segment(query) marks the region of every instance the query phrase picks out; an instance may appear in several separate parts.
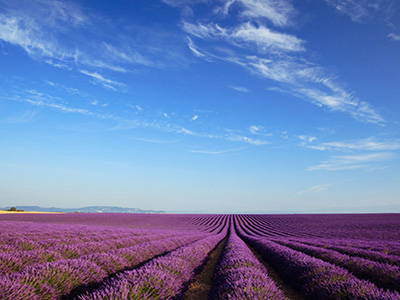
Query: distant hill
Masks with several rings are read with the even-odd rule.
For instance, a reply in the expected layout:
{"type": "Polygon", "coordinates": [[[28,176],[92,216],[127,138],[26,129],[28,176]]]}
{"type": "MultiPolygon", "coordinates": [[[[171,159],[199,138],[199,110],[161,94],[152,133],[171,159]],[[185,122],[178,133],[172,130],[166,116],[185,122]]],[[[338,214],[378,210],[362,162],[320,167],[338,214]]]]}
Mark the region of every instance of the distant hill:
{"type": "MultiPolygon", "coordinates": [[[[91,206],[79,208],[61,208],[53,207],[45,208],[38,206],[14,206],[19,210],[29,211],[48,212],[59,212],[72,213],[76,212],[89,213],[137,213],[154,214],[165,213],[165,211],[148,210],[144,210],[136,208],[128,208],[112,206],[91,206]]],[[[7,210],[11,208],[11,206],[6,207],[0,209],[2,210],[7,210]]]]}

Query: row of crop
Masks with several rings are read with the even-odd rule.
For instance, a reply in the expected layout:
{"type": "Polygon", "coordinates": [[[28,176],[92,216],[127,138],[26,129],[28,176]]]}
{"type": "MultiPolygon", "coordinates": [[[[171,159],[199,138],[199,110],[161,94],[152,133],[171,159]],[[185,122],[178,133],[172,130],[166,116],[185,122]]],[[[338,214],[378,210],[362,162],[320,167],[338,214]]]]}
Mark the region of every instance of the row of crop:
{"type": "Polygon", "coordinates": [[[310,237],[323,237],[346,239],[350,238],[371,241],[377,241],[379,240],[383,242],[400,240],[399,221],[398,215],[394,214],[379,214],[369,215],[365,214],[343,215],[338,214],[332,215],[323,214],[319,215],[303,214],[305,215],[254,215],[250,218],[258,218],[264,220],[265,224],[269,224],[280,231],[292,234],[298,234],[302,233],[310,237]]]}
{"type": "Polygon", "coordinates": [[[389,300],[400,299],[400,295],[396,292],[392,292],[381,289],[371,282],[359,279],[344,269],[337,266],[295,250],[271,241],[265,238],[258,238],[250,236],[244,232],[240,226],[237,226],[238,233],[243,239],[258,251],[267,262],[279,273],[282,278],[299,291],[308,299],[328,300],[350,299],[389,300]]]}
{"type": "Polygon", "coordinates": [[[101,281],[107,276],[114,273],[140,264],[156,256],[173,250],[181,246],[203,238],[205,235],[195,235],[189,236],[170,238],[141,244],[128,248],[124,248],[104,253],[91,254],[77,259],[61,260],[49,263],[40,264],[29,266],[18,272],[4,275],[0,277],[0,299],[7,299],[11,300],[20,299],[59,299],[64,295],[70,293],[73,289],[82,285],[86,285],[101,281]]]}
{"type": "Polygon", "coordinates": [[[383,288],[395,290],[400,290],[400,267],[384,263],[378,262],[355,256],[350,256],[336,251],[299,243],[286,241],[276,241],[280,244],[323,260],[344,268],[352,272],[352,273],[360,278],[372,281],[378,286],[383,288]]]}
{"type": "Polygon", "coordinates": [[[282,224],[278,224],[270,221],[263,216],[257,215],[253,215],[251,216],[243,216],[243,219],[245,219],[249,227],[254,234],[261,236],[271,237],[288,236],[305,236],[299,230],[293,231],[289,231],[283,228],[282,224]]]}
{"type": "Polygon", "coordinates": [[[274,215],[273,217],[274,221],[268,220],[273,216],[258,215],[238,215],[239,222],[241,222],[246,225],[249,234],[254,236],[267,237],[295,237],[299,238],[304,237],[315,237],[320,236],[314,233],[307,232],[298,228],[293,229],[284,222],[277,222],[277,221],[274,215]]]}
{"type": "MultiPolygon", "coordinates": [[[[93,227],[85,231],[79,232],[80,226],[75,227],[70,225],[67,227],[72,227],[73,231],[68,231],[69,235],[62,231],[56,231],[49,227],[37,226],[44,231],[37,231],[35,236],[21,238],[18,234],[19,230],[24,230],[15,223],[15,237],[0,237],[0,243],[1,249],[0,253],[7,253],[33,251],[50,251],[61,252],[64,258],[73,258],[91,252],[95,249],[99,249],[97,251],[105,251],[114,248],[126,247],[141,242],[155,239],[166,236],[176,236],[186,232],[176,230],[172,231],[159,230],[155,231],[143,230],[135,230],[135,231],[123,229],[114,230],[105,230],[100,227],[93,227]],[[42,236],[49,232],[53,233],[51,239],[44,239],[42,236]],[[101,234],[101,238],[92,234],[97,231],[101,234]],[[71,237],[71,233],[80,232],[77,236],[71,237]],[[118,234],[119,230],[123,233],[118,234]]],[[[32,227],[36,227],[34,224],[32,227]]]]}
{"type": "Polygon", "coordinates": [[[221,256],[217,264],[213,277],[213,286],[211,291],[210,298],[215,300],[222,299],[242,300],[243,299],[261,299],[282,300],[286,299],[282,292],[278,289],[273,280],[268,276],[266,268],[262,265],[247,246],[237,235],[232,225],[230,233],[221,256]]]}
{"type": "MultiPolygon", "coordinates": [[[[338,245],[333,242],[329,241],[314,240],[310,239],[308,240],[295,240],[295,241],[308,245],[320,247],[337,251],[341,253],[346,254],[352,256],[356,256],[365,258],[370,260],[374,260],[379,262],[388,263],[393,265],[400,266],[400,257],[396,255],[391,254],[387,254],[387,253],[374,250],[369,250],[362,248],[357,247],[353,245],[338,245]]],[[[362,241],[359,242],[361,247],[362,241]]]]}
{"type": "MultiPolygon", "coordinates": [[[[166,233],[166,231],[156,233],[147,231],[146,233],[140,234],[131,233],[130,235],[123,235],[117,238],[114,234],[110,235],[108,231],[103,233],[101,240],[97,237],[92,239],[88,236],[84,237],[75,237],[63,236],[62,233],[54,233],[53,238],[49,239],[45,239],[41,238],[40,234],[27,238],[16,237],[12,238],[0,238],[0,242],[2,246],[0,252],[26,251],[43,249],[42,250],[55,250],[66,245],[80,247],[80,245],[91,244],[95,245],[97,243],[102,244],[109,243],[117,247],[124,245],[133,239],[140,239],[145,237],[149,238],[156,235],[161,235],[166,233]]],[[[171,234],[179,234],[182,232],[174,231],[167,231],[171,234]]]]}
{"type": "Polygon", "coordinates": [[[103,234],[111,235],[115,235],[116,237],[127,236],[132,233],[132,229],[122,228],[118,231],[113,230],[113,228],[101,226],[102,227],[97,227],[81,225],[65,224],[66,225],[56,224],[28,223],[19,222],[1,222],[2,232],[0,233],[0,237],[8,237],[13,238],[17,237],[26,238],[36,237],[41,234],[44,239],[52,238],[55,236],[60,236],[73,238],[76,237],[82,239],[89,235],[91,239],[96,238],[102,239],[103,234]],[[97,230],[93,230],[94,227],[97,230]]]}
{"type": "Polygon", "coordinates": [[[223,238],[226,234],[226,228],[219,234],[213,235],[206,238],[180,248],[164,256],[152,260],[140,268],[124,272],[104,283],[101,287],[94,291],[78,297],[78,299],[85,300],[110,299],[170,299],[182,294],[186,284],[194,277],[195,271],[206,259],[209,253],[223,238]]]}
{"type": "MultiPolygon", "coordinates": [[[[79,227],[74,230],[62,231],[51,229],[53,228],[39,226],[42,231],[39,230],[28,236],[20,234],[19,230],[24,230],[24,228],[20,228],[17,226],[13,229],[9,229],[15,234],[6,236],[3,233],[0,237],[0,252],[21,251],[26,251],[38,249],[46,249],[56,245],[65,244],[69,245],[88,242],[99,242],[119,240],[139,235],[131,231],[132,232],[124,232],[118,235],[111,231],[105,230],[101,230],[101,228],[92,228],[90,232],[85,230],[79,231],[79,227]],[[92,231],[96,230],[99,232],[95,236],[92,231]]],[[[152,233],[148,232],[147,235],[152,233]]],[[[140,236],[144,236],[141,233],[140,236]]]]}
{"type": "Polygon", "coordinates": [[[37,264],[56,261],[58,260],[79,258],[85,255],[110,251],[127,248],[147,242],[160,240],[168,238],[188,236],[192,235],[194,233],[183,233],[179,235],[176,233],[167,233],[163,234],[158,234],[143,236],[133,236],[129,239],[125,238],[123,240],[98,242],[94,243],[86,243],[69,245],[65,244],[54,245],[46,249],[42,249],[27,251],[19,251],[0,253],[0,274],[5,274],[18,271],[27,266],[37,264]]]}
{"type": "Polygon", "coordinates": [[[132,227],[150,230],[157,229],[161,229],[172,230],[176,229],[181,230],[198,230],[200,229],[190,222],[186,216],[179,214],[143,214],[109,213],[106,214],[96,213],[72,214],[60,214],[56,215],[44,214],[4,214],[0,215],[0,222],[25,222],[27,225],[40,223],[46,225],[53,224],[57,226],[67,226],[71,225],[111,227],[128,228],[132,227]]]}
{"type": "MultiPolygon", "coordinates": [[[[346,226],[334,220],[329,215],[313,216],[296,216],[296,218],[287,216],[282,216],[280,221],[278,216],[262,215],[245,215],[239,216],[247,226],[250,235],[270,237],[279,236],[302,238],[317,238],[332,247],[332,245],[359,248],[365,249],[364,253],[360,252],[356,254],[355,249],[336,249],[339,251],[349,255],[357,255],[366,258],[398,265],[400,258],[400,243],[396,240],[382,240],[385,235],[393,235],[393,230],[390,232],[385,232],[395,225],[399,222],[398,221],[390,223],[390,217],[389,221],[381,217],[380,222],[388,222],[387,228],[384,227],[381,231],[377,231],[378,226],[371,226],[374,224],[366,224],[362,227],[359,225],[369,240],[362,240],[348,239],[352,237],[360,236],[361,234],[346,226]],[[316,219],[319,225],[323,225],[325,220],[333,225],[325,228],[320,226],[310,226],[310,220],[316,219]],[[345,238],[325,239],[329,236],[345,235],[345,238]],[[375,237],[379,240],[371,240],[371,236],[376,231],[375,237]],[[331,228],[338,228],[338,232],[334,232],[331,228]],[[375,250],[375,254],[367,253],[375,250]],[[392,257],[397,255],[399,258],[392,257]],[[302,233],[306,230],[306,234],[302,233]]],[[[339,215],[339,219],[344,217],[339,215]]],[[[348,219],[350,220],[354,217],[348,219]]]]}
{"type": "Polygon", "coordinates": [[[204,223],[203,223],[199,226],[205,229],[204,230],[211,232],[219,231],[225,226],[229,216],[225,215],[213,215],[209,216],[206,216],[205,220],[204,218],[204,223]]]}
{"type": "MultiPolygon", "coordinates": [[[[400,245],[399,241],[368,241],[360,240],[338,239],[325,239],[311,240],[313,241],[299,239],[298,241],[303,242],[312,243],[313,245],[326,247],[338,249],[338,251],[347,250],[351,251],[358,250],[361,254],[365,251],[364,253],[379,253],[384,256],[388,254],[388,260],[391,260],[390,255],[396,262],[400,257],[400,245]]],[[[382,257],[385,261],[386,259],[382,257]]]]}

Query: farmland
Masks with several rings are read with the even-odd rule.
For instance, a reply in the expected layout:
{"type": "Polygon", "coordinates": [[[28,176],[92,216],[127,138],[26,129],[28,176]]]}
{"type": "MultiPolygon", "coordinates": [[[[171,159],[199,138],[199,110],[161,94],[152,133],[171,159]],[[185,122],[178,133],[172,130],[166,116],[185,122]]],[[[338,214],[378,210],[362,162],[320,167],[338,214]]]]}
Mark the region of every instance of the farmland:
{"type": "Polygon", "coordinates": [[[396,214],[314,215],[183,215],[107,214],[5,214],[0,216],[0,299],[73,299],[86,300],[109,299],[346,299],[400,299],[400,216],[396,214]],[[209,283],[200,283],[200,276],[207,278],[209,283]]]}

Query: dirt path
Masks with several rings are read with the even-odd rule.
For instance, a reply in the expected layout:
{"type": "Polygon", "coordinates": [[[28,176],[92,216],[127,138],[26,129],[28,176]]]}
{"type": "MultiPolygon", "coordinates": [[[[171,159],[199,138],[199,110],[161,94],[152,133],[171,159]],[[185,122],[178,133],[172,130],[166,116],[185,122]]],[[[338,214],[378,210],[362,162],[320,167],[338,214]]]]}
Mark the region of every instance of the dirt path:
{"type": "Polygon", "coordinates": [[[212,286],[212,278],[216,265],[225,245],[227,238],[225,238],[210,254],[207,261],[202,269],[195,278],[193,282],[189,285],[188,289],[184,294],[182,299],[187,300],[204,300],[208,299],[209,292],[212,286]]]}
{"type": "Polygon", "coordinates": [[[284,294],[289,300],[305,300],[305,298],[299,293],[295,290],[289,285],[284,282],[284,281],[276,271],[266,262],[262,259],[261,255],[257,252],[248,244],[247,245],[260,262],[267,268],[268,274],[273,280],[277,286],[284,294]]]}

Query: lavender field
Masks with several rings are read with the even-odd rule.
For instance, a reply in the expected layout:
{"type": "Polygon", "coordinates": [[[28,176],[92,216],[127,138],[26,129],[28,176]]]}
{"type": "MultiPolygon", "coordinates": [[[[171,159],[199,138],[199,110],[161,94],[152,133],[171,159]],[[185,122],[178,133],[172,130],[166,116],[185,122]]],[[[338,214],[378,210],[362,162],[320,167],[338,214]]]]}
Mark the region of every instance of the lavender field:
{"type": "Polygon", "coordinates": [[[175,215],[113,214],[44,214],[15,215],[0,215],[0,299],[77,299],[81,300],[118,299],[334,299],[400,299],[400,216],[396,214],[314,215],[175,215]]]}

